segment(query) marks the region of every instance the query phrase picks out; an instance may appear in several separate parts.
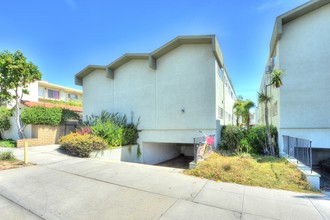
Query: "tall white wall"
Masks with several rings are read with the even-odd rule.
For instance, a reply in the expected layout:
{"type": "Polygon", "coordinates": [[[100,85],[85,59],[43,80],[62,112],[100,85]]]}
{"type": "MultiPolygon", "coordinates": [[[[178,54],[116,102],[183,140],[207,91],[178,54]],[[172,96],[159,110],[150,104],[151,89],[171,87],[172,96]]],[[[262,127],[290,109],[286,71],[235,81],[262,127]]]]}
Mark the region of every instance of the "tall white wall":
{"type": "Polygon", "coordinates": [[[84,94],[83,99],[83,115],[99,114],[102,110],[126,114],[129,119],[133,114],[135,122],[139,116],[141,120],[139,128],[142,130],[139,141],[152,142],[187,143],[193,143],[193,137],[200,136],[197,130],[203,130],[207,133],[214,134],[216,126],[215,109],[215,85],[214,81],[215,73],[215,60],[210,44],[194,44],[192,45],[183,45],[169,52],[157,59],[157,69],[153,70],[149,68],[147,60],[131,60],[115,70],[114,79],[106,78],[105,71],[99,70],[93,72],[83,78],[83,90],[84,94]]]}
{"type": "Polygon", "coordinates": [[[279,45],[279,55],[280,68],[285,69],[285,75],[283,79],[284,86],[281,87],[280,98],[281,101],[280,110],[281,115],[280,120],[281,134],[288,134],[301,137],[312,138],[314,147],[326,148],[330,148],[330,119],[329,114],[330,104],[330,100],[329,96],[330,92],[330,76],[329,72],[330,68],[330,64],[329,60],[330,56],[330,4],[327,5],[290,22],[283,26],[283,33],[279,45]]]}

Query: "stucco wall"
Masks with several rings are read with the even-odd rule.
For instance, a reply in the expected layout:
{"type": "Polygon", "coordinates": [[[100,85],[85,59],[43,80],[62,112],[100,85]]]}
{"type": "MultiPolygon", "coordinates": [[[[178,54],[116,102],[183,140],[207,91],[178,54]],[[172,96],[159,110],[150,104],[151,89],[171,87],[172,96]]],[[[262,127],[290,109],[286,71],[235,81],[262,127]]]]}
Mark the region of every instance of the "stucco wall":
{"type": "Polygon", "coordinates": [[[93,72],[84,77],[83,82],[83,90],[84,94],[83,99],[83,115],[99,114],[102,110],[106,110],[110,112],[118,112],[122,114],[126,114],[129,120],[133,116],[135,123],[139,116],[141,123],[139,127],[142,131],[140,134],[139,144],[142,140],[147,142],[160,141],[175,143],[193,143],[192,138],[200,135],[197,130],[210,131],[210,134],[214,134],[216,129],[215,106],[215,85],[214,81],[215,73],[215,60],[210,44],[203,44],[199,45],[183,45],[171,51],[157,59],[157,70],[149,68],[147,60],[131,60],[114,71],[114,79],[106,78],[105,71],[99,70],[93,72]]]}
{"type": "Polygon", "coordinates": [[[329,72],[330,68],[330,64],[329,60],[330,56],[330,3],[328,5],[290,22],[283,27],[283,34],[280,43],[280,64],[281,68],[285,69],[286,74],[283,80],[284,85],[281,89],[281,112],[285,112],[281,117],[281,125],[283,128],[292,127],[302,127],[306,128],[325,127],[330,127],[329,111],[330,107],[329,97],[330,91],[330,76],[329,72]]]}
{"type": "Polygon", "coordinates": [[[292,21],[283,26],[283,34],[280,41],[279,48],[280,55],[279,59],[281,68],[285,70],[285,75],[283,79],[283,85],[280,96],[281,102],[280,108],[281,116],[280,120],[281,134],[287,133],[301,137],[311,138],[314,146],[322,148],[330,148],[330,119],[329,114],[330,104],[330,100],[329,96],[330,92],[330,73],[329,75],[330,65],[329,59],[330,57],[330,4],[327,5],[308,14],[292,21]]]}

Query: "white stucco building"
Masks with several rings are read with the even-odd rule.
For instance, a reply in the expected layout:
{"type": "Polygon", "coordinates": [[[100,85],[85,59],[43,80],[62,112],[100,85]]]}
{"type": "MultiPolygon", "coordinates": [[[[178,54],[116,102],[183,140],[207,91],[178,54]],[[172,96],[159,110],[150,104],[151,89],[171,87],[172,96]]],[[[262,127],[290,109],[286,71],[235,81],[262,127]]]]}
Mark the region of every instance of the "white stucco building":
{"type": "Polygon", "coordinates": [[[199,129],[208,134],[215,134],[218,141],[221,125],[230,124],[234,121],[232,107],[236,97],[233,86],[226,71],[221,50],[215,36],[209,35],[207,36],[192,36],[178,37],[161,47],[150,53],[140,54],[126,54],[108,65],[104,66],[90,65],[75,75],[75,84],[83,86],[83,115],[98,115],[103,110],[110,112],[118,112],[136,120],[140,117],[140,137],[138,141],[142,149],[143,163],[154,164],[171,159],[181,154],[193,155],[193,138],[200,136],[199,129]]]}
{"type": "MultiPolygon", "coordinates": [[[[268,93],[272,98],[269,108],[270,123],[276,126],[279,131],[279,142],[281,150],[283,145],[282,135],[287,135],[304,138],[312,140],[312,146],[320,152],[320,149],[330,148],[330,119],[329,115],[330,103],[330,13],[330,0],[319,0],[315,1],[311,1],[297,8],[277,17],[274,28],[270,44],[269,62],[262,80],[259,91],[263,91],[264,84],[269,82],[267,70],[274,68],[284,70],[283,86],[278,89],[269,87],[268,93]]],[[[258,122],[264,125],[264,106],[259,104],[258,109],[258,122]]]]}

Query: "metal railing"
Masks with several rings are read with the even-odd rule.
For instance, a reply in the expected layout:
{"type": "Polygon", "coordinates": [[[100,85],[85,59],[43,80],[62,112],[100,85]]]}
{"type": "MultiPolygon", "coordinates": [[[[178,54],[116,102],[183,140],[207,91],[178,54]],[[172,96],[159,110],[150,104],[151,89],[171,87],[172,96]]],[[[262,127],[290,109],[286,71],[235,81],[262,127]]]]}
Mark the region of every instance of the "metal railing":
{"type": "MultiPolygon", "coordinates": [[[[214,147],[214,143],[211,145],[210,145],[206,143],[207,141],[206,139],[209,137],[215,137],[215,135],[207,135],[209,136],[205,136],[193,138],[194,142],[194,162],[197,163],[200,156],[203,159],[207,159],[202,157],[205,155],[198,155],[199,152],[198,152],[200,148],[204,145],[206,145],[210,146],[210,150],[211,152],[206,152],[206,155],[210,155],[207,153],[210,153],[213,151],[214,147]]],[[[207,148],[206,151],[208,150],[207,148]]]]}
{"type": "Polygon", "coordinates": [[[309,167],[312,173],[312,141],[308,139],[299,138],[285,135],[283,135],[283,150],[287,155],[290,158],[295,158],[297,161],[297,165],[299,162],[309,167]]]}

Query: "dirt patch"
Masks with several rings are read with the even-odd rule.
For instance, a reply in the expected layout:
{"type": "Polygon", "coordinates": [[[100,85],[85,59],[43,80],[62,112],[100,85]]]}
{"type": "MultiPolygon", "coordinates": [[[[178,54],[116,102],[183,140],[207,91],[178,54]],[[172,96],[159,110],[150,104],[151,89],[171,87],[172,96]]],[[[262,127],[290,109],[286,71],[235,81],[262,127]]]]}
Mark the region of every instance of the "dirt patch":
{"type": "Polygon", "coordinates": [[[15,168],[19,168],[29,166],[33,165],[29,163],[30,164],[24,164],[24,162],[22,161],[0,161],[0,171],[3,170],[11,169],[15,168]]]}

